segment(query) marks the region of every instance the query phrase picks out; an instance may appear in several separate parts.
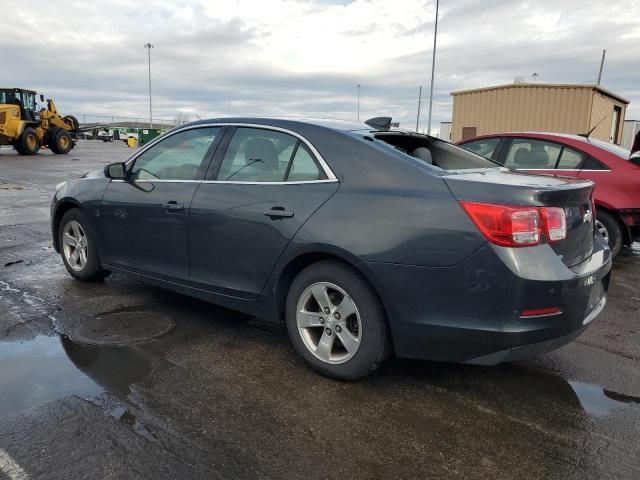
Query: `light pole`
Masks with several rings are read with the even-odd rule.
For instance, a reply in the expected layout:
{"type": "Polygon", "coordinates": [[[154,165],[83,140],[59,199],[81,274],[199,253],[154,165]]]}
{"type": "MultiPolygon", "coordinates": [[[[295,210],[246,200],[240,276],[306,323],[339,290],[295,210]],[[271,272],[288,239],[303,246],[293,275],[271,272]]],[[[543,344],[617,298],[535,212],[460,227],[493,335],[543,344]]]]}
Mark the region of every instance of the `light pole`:
{"type": "Polygon", "coordinates": [[[433,97],[435,66],[436,50],[437,34],[438,20],[439,0],[436,0],[436,12],[435,16],[434,39],[433,44],[432,65],[431,78],[430,93],[429,104],[428,121],[427,134],[430,136],[431,132],[432,107],[433,97]]]}
{"type": "Polygon", "coordinates": [[[357,119],[359,122],[360,106],[360,94],[361,86],[359,83],[357,86],[357,119]]]}
{"type": "Polygon", "coordinates": [[[420,111],[421,107],[421,102],[422,86],[419,86],[419,91],[418,106],[417,111],[416,128],[416,132],[420,131],[419,130],[420,111]]]}
{"type": "Polygon", "coordinates": [[[150,54],[151,48],[154,48],[154,45],[150,43],[146,43],[144,46],[148,49],[148,77],[149,99],[149,104],[150,120],[150,124],[149,128],[151,129],[153,128],[152,111],[152,106],[151,83],[151,77],[150,58],[150,54]]]}

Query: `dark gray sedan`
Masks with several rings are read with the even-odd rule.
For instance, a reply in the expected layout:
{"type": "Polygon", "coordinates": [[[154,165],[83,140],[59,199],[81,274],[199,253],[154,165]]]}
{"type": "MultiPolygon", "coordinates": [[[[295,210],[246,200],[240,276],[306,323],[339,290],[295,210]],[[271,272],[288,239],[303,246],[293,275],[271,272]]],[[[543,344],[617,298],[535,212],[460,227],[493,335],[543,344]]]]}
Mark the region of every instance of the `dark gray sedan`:
{"type": "Polygon", "coordinates": [[[136,152],[131,158],[59,185],[51,209],[53,242],[71,276],[84,281],[100,279],[114,271],[247,313],[286,322],[294,349],[316,370],[339,379],[356,379],[372,371],[390,355],[447,361],[493,364],[551,350],[577,337],[604,308],[611,264],[610,251],[594,228],[591,181],[510,172],[488,160],[433,137],[388,129],[390,119],[380,118],[364,123],[285,119],[241,118],[206,120],[178,127],[136,152]]]}

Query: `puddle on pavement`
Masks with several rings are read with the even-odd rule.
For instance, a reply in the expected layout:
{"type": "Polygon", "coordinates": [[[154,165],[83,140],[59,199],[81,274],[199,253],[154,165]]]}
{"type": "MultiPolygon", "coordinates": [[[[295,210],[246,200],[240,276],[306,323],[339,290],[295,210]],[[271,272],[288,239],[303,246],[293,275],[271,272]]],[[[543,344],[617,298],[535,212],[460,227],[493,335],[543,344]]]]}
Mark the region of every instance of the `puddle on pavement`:
{"type": "Polygon", "coordinates": [[[599,386],[587,383],[572,381],[568,381],[569,384],[575,393],[583,409],[589,414],[600,417],[608,415],[614,412],[614,410],[623,408],[631,404],[640,404],[640,398],[622,394],[605,389],[599,386]]]}
{"type": "Polygon", "coordinates": [[[11,342],[0,342],[0,417],[65,396],[72,395],[83,397],[95,396],[106,391],[122,399],[128,395],[130,385],[140,381],[146,377],[153,371],[168,367],[169,363],[150,354],[139,347],[100,347],[80,345],[63,336],[38,336],[31,340],[11,342]]]}

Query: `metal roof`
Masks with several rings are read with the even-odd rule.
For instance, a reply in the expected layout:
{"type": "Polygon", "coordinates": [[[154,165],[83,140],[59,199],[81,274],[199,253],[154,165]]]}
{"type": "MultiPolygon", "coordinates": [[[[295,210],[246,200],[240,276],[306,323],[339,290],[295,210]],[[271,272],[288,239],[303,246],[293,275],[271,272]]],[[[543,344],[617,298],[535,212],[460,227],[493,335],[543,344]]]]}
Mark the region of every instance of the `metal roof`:
{"type": "Polygon", "coordinates": [[[515,83],[493,86],[462,90],[451,92],[451,95],[456,95],[479,92],[515,88],[555,88],[578,89],[588,89],[595,90],[609,97],[613,98],[626,104],[630,104],[630,101],[606,89],[599,85],[593,84],[570,84],[548,83],[515,83]]]}

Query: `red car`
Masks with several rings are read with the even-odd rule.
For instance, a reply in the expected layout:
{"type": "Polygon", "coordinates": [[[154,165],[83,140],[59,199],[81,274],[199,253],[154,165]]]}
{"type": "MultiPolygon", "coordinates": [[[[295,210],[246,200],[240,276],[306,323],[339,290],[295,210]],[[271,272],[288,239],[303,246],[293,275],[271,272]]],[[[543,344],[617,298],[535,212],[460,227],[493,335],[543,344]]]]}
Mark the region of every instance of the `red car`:
{"type": "Polygon", "coordinates": [[[635,240],[640,240],[640,157],[629,159],[629,150],[598,140],[577,135],[546,133],[500,133],[466,139],[458,144],[463,148],[497,162],[508,168],[541,174],[546,173],[557,175],[585,178],[595,182],[594,198],[596,206],[596,225],[609,244],[614,256],[618,254],[623,244],[629,245],[635,240]]]}

